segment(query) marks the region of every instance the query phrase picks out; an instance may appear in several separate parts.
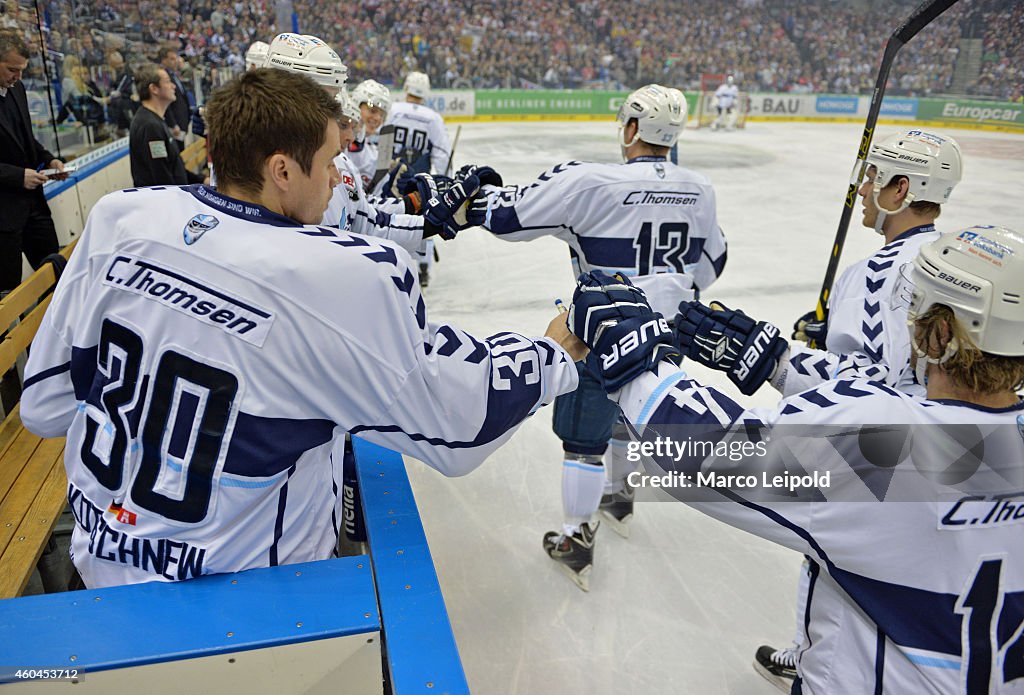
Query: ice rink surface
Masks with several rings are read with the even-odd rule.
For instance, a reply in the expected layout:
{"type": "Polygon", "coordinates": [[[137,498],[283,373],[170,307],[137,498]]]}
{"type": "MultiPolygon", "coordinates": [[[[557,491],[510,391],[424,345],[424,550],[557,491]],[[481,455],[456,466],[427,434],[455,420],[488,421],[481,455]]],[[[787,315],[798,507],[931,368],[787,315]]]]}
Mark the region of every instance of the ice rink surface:
{"type": "MultiPolygon", "coordinates": [[[[638,499],[629,541],[604,528],[598,532],[590,593],[582,592],[556,569],[540,547],[543,533],[561,527],[561,448],[550,427],[551,408],[541,409],[509,442],[470,476],[449,480],[416,461],[408,466],[469,684],[474,693],[624,695],[631,693],[766,695],[777,691],[752,670],[753,653],[760,644],[786,645],[793,633],[799,554],[716,522],[676,502],[638,499]]],[[[788,330],[796,317],[814,308],[863,126],[851,124],[753,123],[740,132],[687,131],[680,142],[680,163],[710,176],[716,190],[720,223],[729,241],[729,259],[722,278],[704,294],[788,330]]],[[[527,243],[505,243],[478,228],[440,246],[441,260],[426,294],[429,320],[451,322],[482,337],[504,329],[540,336],[554,313],[553,298],[571,299],[574,283],[566,244],[550,238],[527,243]]],[[[544,170],[564,160],[621,161],[612,122],[464,123],[454,163],[492,164],[509,183],[529,183],[544,170]]],[[[1024,136],[963,130],[947,130],[963,146],[965,175],[938,222],[939,230],[951,231],[977,223],[1000,224],[1024,231],[1024,136]]],[[[861,226],[858,201],[840,268],[869,255],[881,245],[881,238],[861,226]]],[[[741,398],[726,380],[688,364],[686,371],[741,398]]],[[[745,403],[772,406],[778,397],[768,386],[745,403]]],[[[881,137],[899,128],[879,126],[881,137]]]]}

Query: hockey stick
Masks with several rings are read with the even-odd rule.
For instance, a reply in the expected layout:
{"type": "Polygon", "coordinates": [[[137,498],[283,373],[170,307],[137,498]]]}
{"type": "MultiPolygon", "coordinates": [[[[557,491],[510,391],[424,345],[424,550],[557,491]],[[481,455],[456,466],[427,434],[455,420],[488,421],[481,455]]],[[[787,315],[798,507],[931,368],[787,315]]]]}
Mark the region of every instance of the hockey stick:
{"type": "Polygon", "coordinates": [[[388,174],[393,157],[395,125],[390,124],[380,127],[378,141],[378,155],[375,173],[366,189],[368,193],[373,190],[383,177],[388,174]]]}
{"type": "Polygon", "coordinates": [[[456,149],[461,131],[461,123],[457,128],[456,134],[453,140],[449,158],[446,166],[445,175],[450,177],[454,154],[456,149]]]}
{"type": "MultiPolygon", "coordinates": [[[[958,0],[925,0],[893,33],[886,43],[874,89],[858,152],[835,238],[833,248],[815,310],[816,317],[820,321],[825,319],[827,304],[838,266],[860,185],[866,170],[866,160],[882,103],[891,67],[899,50],[925,27],[954,4],[958,0]]],[[[823,347],[810,340],[810,347],[823,347]]]]}

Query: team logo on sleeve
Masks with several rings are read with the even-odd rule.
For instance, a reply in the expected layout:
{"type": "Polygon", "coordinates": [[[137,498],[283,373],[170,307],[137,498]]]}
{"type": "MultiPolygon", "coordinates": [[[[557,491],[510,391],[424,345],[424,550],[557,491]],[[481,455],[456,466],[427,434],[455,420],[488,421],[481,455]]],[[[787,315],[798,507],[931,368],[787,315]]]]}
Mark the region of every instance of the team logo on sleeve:
{"type": "Polygon", "coordinates": [[[351,200],[355,201],[358,200],[358,195],[356,187],[356,180],[349,172],[342,172],[342,183],[345,187],[351,200]]]}
{"type": "Polygon", "coordinates": [[[184,240],[187,245],[193,244],[197,241],[208,231],[219,225],[219,221],[215,216],[203,214],[197,214],[185,226],[183,232],[184,240]]]}

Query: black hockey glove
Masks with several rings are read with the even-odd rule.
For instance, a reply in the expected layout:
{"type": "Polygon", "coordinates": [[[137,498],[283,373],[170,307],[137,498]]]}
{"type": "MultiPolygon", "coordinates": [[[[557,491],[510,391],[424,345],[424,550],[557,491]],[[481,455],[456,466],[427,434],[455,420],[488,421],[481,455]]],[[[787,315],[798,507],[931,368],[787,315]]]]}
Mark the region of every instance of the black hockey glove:
{"type": "Polygon", "coordinates": [[[772,324],[762,321],[756,322],[739,310],[731,310],[717,302],[710,307],[697,301],[681,302],[675,321],[675,343],[682,354],[713,369],[724,372],[743,394],[752,395],[775,372],[780,358],[787,350],[788,344],[780,335],[779,329],[772,324]]]}
{"type": "Polygon", "coordinates": [[[824,348],[827,336],[827,313],[824,319],[818,319],[815,311],[811,311],[798,319],[793,326],[794,330],[791,335],[791,339],[803,341],[809,344],[813,342],[818,348],[824,348]]]}
{"type": "Polygon", "coordinates": [[[428,174],[416,174],[418,192],[422,200],[424,221],[424,238],[436,234],[447,240],[454,239],[458,232],[471,225],[467,222],[467,208],[480,187],[479,179],[474,176],[453,184],[442,193],[434,177],[428,174]]]}
{"type": "Polygon", "coordinates": [[[487,166],[465,165],[457,171],[454,178],[457,181],[463,180],[474,175],[478,177],[481,185],[491,185],[500,187],[504,185],[501,175],[491,167],[487,166]]]}
{"type": "Polygon", "coordinates": [[[599,379],[603,388],[609,393],[617,391],[646,371],[653,371],[661,360],[675,358],[677,363],[679,354],[672,344],[672,332],[661,313],[653,312],[643,291],[636,287],[623,275],[610,276],[600,271],[580,274],[567,319],[569,329],[592,350],[585,361],[588,367],[599,379]]]}

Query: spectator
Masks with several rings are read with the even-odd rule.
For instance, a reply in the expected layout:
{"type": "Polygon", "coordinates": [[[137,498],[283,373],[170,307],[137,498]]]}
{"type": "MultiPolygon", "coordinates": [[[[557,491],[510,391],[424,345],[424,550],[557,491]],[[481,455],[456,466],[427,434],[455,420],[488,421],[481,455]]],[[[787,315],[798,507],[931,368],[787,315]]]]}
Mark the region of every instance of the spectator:
{"type": "Polygon", "coordinates": [[[158,61],[169,77],[175,89],[175,98],[166,108],[164,119],[171,131],[172,135],[178,146],[179,151],[183,150],[186,136],[191,118],[191,109],[185,87],[179,76],[182,61],[177,52],[171,48],[164,48],[158,54],[158,61]]]}
{"type": "Polygon", "coordinates": [[[108,57],[108,64],[113,76],[112,89],[109,95],[108,115],[110,122],[117,128],[117,137],[123,137],[130,127],[133,116],[138,107],[138,100],[133,87],[134,78],[130,69],[126,64],[122,55],[119,51],[111,51],[108,57]]]}
{"type": "Polygon", "coordinates": [[[37,171],[44,168],[63,170],[64,164],[47,150],[32,135],[25,88],[20,79],[29,61],[29,48],[16,31],[0,30],[0,211],[0,294],[5,294],[19,285],[22,277],[22,252],[33,268],[38,268],[47,256],[59,250],[55,227],[42,188],[48,177],[37,171]]]}
{"type": "Polygon", "coordinates": [[[169,105],[174,103],[176,94],[175,86],[166,70],[156,64],[148,64],[141,67],[136,73],[136,87],[141,97],[142,105],[131,121],[129,140],[129,152],[133,182],[136,187],[160,185],[184,185],[190,183],[201,183],[204,178],[186,170],[173,136],[164,119],[169,105]]]}
{"type": "MultiPolygon", "coordinates": [[[[95,82],[90,79],[88,70],[77,56],[68,56],[64,63],[65,76],[62,82],[63,104],[57,118],[57,123],[63,123],[69,116],[73,116],[80,123],[90,128],[97,128],[105,121],[104,110],[107,99],[95,82]]],[[[95,139],[102,139],[98,134],[95,139]]]]}

